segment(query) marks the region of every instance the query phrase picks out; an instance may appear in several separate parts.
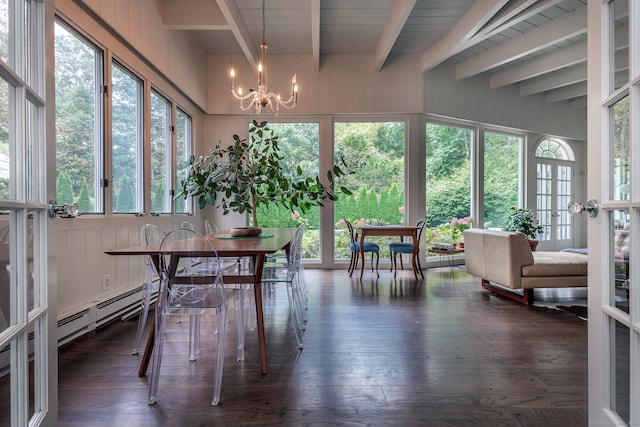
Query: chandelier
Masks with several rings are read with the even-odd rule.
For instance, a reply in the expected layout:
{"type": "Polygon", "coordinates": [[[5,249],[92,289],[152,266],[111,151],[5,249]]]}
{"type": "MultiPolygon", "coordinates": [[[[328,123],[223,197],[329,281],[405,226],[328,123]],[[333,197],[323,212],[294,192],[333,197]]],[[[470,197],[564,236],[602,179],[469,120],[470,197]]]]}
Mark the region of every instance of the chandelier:
{"type": "Polygon", "coordinates": [[[266,62],[267,46],[265,38],[265,0],[262,1],[262,42],[260,46],[260,61],[258,64],[258,90],[250,88],[248,93],[244,95],[241,86],[235,91],[235,72],[233,67],[230,72],[231,82],[231,91],[234,97],[240,100],[240,107],[242,111],[246,111],[254,107],[257,114],[261,113],[264,108],[269,107],[273,114],[277,116],[281,106],[288,109],[294,108],[297,102],[298,87],[296,81],[296,74],[293,75],[291,82],[291,91],[289,99],[285,101],[281,99],[280,95],[273,92],[269,92],[267,88],[267,73],[266,62]],[[244,101],[249,101],[246,105],[244,101]]]}

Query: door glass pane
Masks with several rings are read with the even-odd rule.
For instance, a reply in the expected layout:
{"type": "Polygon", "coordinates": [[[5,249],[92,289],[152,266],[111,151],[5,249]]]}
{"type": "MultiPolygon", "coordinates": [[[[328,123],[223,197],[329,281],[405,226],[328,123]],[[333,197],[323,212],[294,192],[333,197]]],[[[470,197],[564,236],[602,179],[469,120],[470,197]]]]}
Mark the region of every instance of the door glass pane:
{"type": "Polygon", "coordinates": [[[484,195],[485,215],[484,222],[485,228],[501,227],[506,224],[511,207],[519,205],[520,181],[520,153],[522,142],[522,138],[518,136],[485,132],[484,141],[484,195]]]}
{"type": "Polygon", "coordinates": [[[538,163],[536,166],[536,186],[537,198],[536,205],[539,221],[539,225],[543,226],[543,231],[538,240],[549,240],[551,235],[552,221],[552,186],[553,180],[552,171],[553,169],[551,164],[538,163]]]}
{"type": "Polygon", "coordinates": [[[628,211],[624,210],[616,210],[611,213],[612,225],[612,253],[610,256],[610,264],[612,267],[609,296],[611,305],[629,314],[629,295],[630,289],[629,285],[630,271],[630,219],[628,211]]]}
{"type": "MultiPolygon", "coordinates": [[[[283,157],[280,163],[286,175],[294,180],[299,180],[296,170],[300,166],[305,177],[314,177],[320,175],[319,166],[319,123],[269,123],[269,127],[273,130],[273,134],[278,137],[278,146],[283,157]]],[[[307,259],[319,259],[319,207],[311,207],[305,214],[296,210],[292,212],[286,208],[272,205],[268,209],[261,207],[258,211],[258,224],[262,227],[296,227],[303,221],[307,222],[303,238],[303,249],[302,258],[307,259]]]]}
{"type": "Polygon", "coordinates": [[[112,208],[114,213],[131,213],[142,212],[141,206],[142,184],[142,139],[143,135],[142,120],[143,105],[142,100],[142,81],[113,61],[112,74],[112,155],[113,199],[112,208]]]}
{"type": "Polygon", "coordinates": [[[612,120],[611,151],[613,177],[612,181],[611,195],[613,200],[629,200],[631,190],[630,186],[631,174],[630,164],[629,111],[629,97],[626,96],[612,106],[610,110],[612,115],[612,120]]]}
{"type": "MultiPolygon", "coordinates": [[[[192,125],[190,116],[180,109],[177,109],[176,116],[176,171],[175,188],[180,188],[180,180],[184,178],[187,169],[189,165],[189,161],[192,151],[192,125]]],[[[191,213],[192,198],[185,199],[179,196],[175,201],[175,211],[178,213],[191,213]]]]}
{"type": "Polygon", "coordinates": [[[35,143],[34,138],[36,137],[35,130],[38,127],[34,127],[38,118],[38,107],[31,102],[27,102],[26,117],[26,137],[25,141],[26,147],[26,156],[25,160],[26,166],[25,174],[26,182],[25,181],[26,200],[33,201],[35,200],[34,189],[34,185],[38,180],[37,169],[34,164],[34,151],[35,143]]]}
{"type": "Polygon", "coordinates": [[[150,113],[151,117],[151,212],[158,213],[171,213],[171,198],[169,185],[171,174],[171,103],[165,98],[153,90],[151,93],[151,109],[150,113]]]}
{"type": "Polygon", "coordinates": [[[609,318],[611,323],[611,344],[610,346],[612,359],[610,376],[611,380],[611,410],[618,414],[628,426],[630,423],[630,331],[628,327],[622,323],[612,318],[609,318]]]}
{"type": "Polygon", "coordinates": [[[0,0],[0,60],[8,64],[10,61],[9,39],[10,35],[9,26],[9,0],[0,0]]]}
{"type": "Polygon", "coordinates": [[[0,214],[0,332],[4,331],[10,324],[10,318],[11,314],[10,310],[11,284],[10,277],[11,263],[10,259],[11,255],[10,236],[10,216],[8,211],[2,211],[0,214]]]}
{"type": "Polygon", "coordinates": [[[67,27],[56,22],[55,27],[55,72],[56,146],[57,202],[61,204],[77,202],[79,211],[85,213],[103,213],[102,164],[102,55],[100,51],[76,33],[71,31],[67,27]]]}
{"type": "Polygon", "coordinates": [[[572,178],[572,167],[559,165],[557,168],[557,189],[555,213],[556,217],[556,239],[563,240],[572,239],[572,226],[571,217],[568,211],[568,203],[573,199],[572,178]]]}
{"type": "Polygon", "coordinates": [[[609,85],[611,93],[628,83],[630,71],[629,64],[629,17],[628,12],[629,8],[629,4],[628,0],[614,0],[610,5],[613,9],[611,15],[611,24],[613,37],[610,40],[611,45],[609,46],[610,58],[609,62],[610,66],[609,75],[611,80],[609,85]]]}
{"type": "MultiPolygon", "coordinates": [[[[404,168],[405,126],[404,122],[334,123],[334,159],[337,163],[343,156],[352,174],[339,178],[337,186],[345,186],[353,192],[353,196],[341,196],[335,204],[334,216],[336,227],[334,234],[334,259],[349,259],[349,238],[341,221],[344,217],[355,225],[359,223],[378,224],[405,224],[404,211],[404,168]]],[[[380,257],[388,257],[388,244],[392,239],[375,237],[370,240],[380,245],[380,257]]]]}
{"type": "Polygon", "coordinates": [[[13,125],[12,116],[14,109],[10,107],[10,97],[12,93],[12,88],[4,79],[0,78],[0,198],[5,199],[9,199],[13,198],[13,191],[10,184],[11,162],[11,156],[10,141],[13,130],[13,125]]]}
{"type": "Polygon", "coordinates": [[[5,346],[0,346],[0,365],[3,369],[0,372],[0,426],[11,426],[11,388],[12,374],[7,368],[8,366],[12,343],[11,342],[5,346]]]}
{"type": "Polygon", "coordinates": [[[27,270],[25,273],[27,288],[27,310],[30,311],[34,309],[36,302],[40,307],[41,301],[35,294],[36,290],[34,286],[35,284],[35,269],[36,263],[42,261],[37,259],[37,253],[34,249],[34,224],[33,217],[31,214],[27,219],[27,234],[26,238],[27,264],[26,263],[27,270]]]}

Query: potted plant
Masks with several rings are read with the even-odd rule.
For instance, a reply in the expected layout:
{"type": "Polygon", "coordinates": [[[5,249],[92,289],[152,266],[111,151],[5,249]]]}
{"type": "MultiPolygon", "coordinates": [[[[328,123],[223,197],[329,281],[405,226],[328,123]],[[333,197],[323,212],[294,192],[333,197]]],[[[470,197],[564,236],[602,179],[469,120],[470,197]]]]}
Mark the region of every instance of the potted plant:
{"type": "MultiPolygon", "coordinates": [[[[197,197],[200,209],[208,204],[222,209],[225,215],[232,211],[242,214],[248,211],[251,215],[251,223],[257,230],[258,224],[256,213],[259,207],[277,203],[291,210],[305,213],[311,206],[321,206],[325,199],[338,200],[334,190],[334,178],[346,175],[347,167],[343,159],[327,172],[328,187],[324,185],[318,176],[312,177],[304,176],[302,169],[299,165],[294,177],[287,176],[280,163],[283,157],[278,146],[278,138],[268,126],[266,121],[258,122],[254,120],[250,126],[248,138],[242,139],[237,135],[233,135],[233,144],[224,149],[219,141],[208,155],[197,158],[192,156],[184,178],[181,183],[181,191],[176,197],[197,197]]],[[[341,186],[340,191],[348,195],[353,194],[346,188],[341,186]]]]}
{"type": "Polygon", "coordinates": [[[543,227],[539,225],[536,215],[531,209],[528,209],[512,207],[512,211],[508,217],[507,222],[503,228],[504,231],[517,232],[522,232],[529,241],[532,251],[536,249],[538,242],[537,238],[543,231],[543,227]]]}

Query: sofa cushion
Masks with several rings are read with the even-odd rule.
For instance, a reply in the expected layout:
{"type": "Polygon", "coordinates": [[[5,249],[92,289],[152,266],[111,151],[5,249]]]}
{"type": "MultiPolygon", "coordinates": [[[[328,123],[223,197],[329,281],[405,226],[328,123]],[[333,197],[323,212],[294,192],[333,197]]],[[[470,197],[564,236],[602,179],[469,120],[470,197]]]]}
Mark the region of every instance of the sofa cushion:
{"type": "Polygon", "coordinates": [[[538,251],[533,253],[534,263],[530,265],[522,265],[522,276],[526,277],[533,276],[587,276],[587,255],[568,252],[550,252],[538,251]]]}

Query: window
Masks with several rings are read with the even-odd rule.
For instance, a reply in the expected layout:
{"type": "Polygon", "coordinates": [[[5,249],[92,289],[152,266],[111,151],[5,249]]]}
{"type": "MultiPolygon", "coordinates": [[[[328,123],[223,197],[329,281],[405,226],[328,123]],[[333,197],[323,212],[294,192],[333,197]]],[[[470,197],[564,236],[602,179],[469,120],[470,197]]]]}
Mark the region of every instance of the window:
{"type": "Polygon", "coordinates": [[[102,135],[103,126],[102,87],[103,54],[99,49],[59,22],[55,22],[55,72],[56,106],[56,160],[57,188],[56,197],[59,204],[77,202],[80,212],[87,213],[104,212],[101,180],[103,176],[102,155],[103,150],[102,135]]]}
{"type": "MultiPolygon", "coordinates": [[[[180,181],[184,176],[184,174],[189,165],[189,160],[192,154],[192,120],[190,116],[181,109],[178,108],[176,112],[176,125],[175,129],[176,141],[176,182],[175,189],[180,188],[180,181]]],[[[175,209],[176,213],[183,213],[187,214],[192,212],[192,198],[186,199],[179,197],[175,200],[175,209]]],[[[176,192],[172,191],[172,194],[176,192]]]]}
{"type": "Polygon", "coordinates": [[[151,212],[156,213],[171,213],[171,190],[170,186],[171,178],[171,103],[164,97],[152,89],[151,94],[150,116],[151,118],[150,128],[151,156],[151,179],[150,183],[151,197],[151,212]]]}
{"type": "MultiPolygon", "coordinates": [[[[284,158],[280,163],[285,174],[292,179],[299,180],[296,170],[299,165],[304,172],[305,176],[314,177],[319,174],[319,123],[277,123],[269,123],[269,127],[273,130],[273,134],[278,137],[278,145],[284,158]]],[[[303,252],[302,256],[306,259],[319,259],[319,207],[313,207],[305,213],[296,211],[292,212],[286,208],[271,205],[268,209],[261,209],[257,212],[258,224],[262,227],[295,227],[302,221],[307,221],[304,236],[303,252]]]]}
{"type": "Polygon", "coordinates": [[[112,209],[114,213],[135,213],[142,212],[142,196],[143,192],[142,177],[143,108],[143,86],[142,81],[115,61],[112,64],[112,135],[112,198],[112,209]]]}
{"type": "MultiPolygon", "coordinates": [[[[340,221],[345,218],[355,224],[361,222],[367,223],[404,224],[404,193],[405,189],[404,176],[405,122],[340,122],[334,124],[334,158],[337,163],[343,156],[352,173],[338,180],[339,186],[345,186],[353,192],[353,196],[341,196],[335,204],[334,219],[336,224],[334,250],[334,259],[349,259],[351,254],[347,253],[349,245],[349,237],[340,221]]],[[[379,244],[381,249],[380,258],[388,256],[388,246],[389,238],[372,238],[371,240],[379,244]]]]}
{"type": "Polygon", "coordinates": [[[484,228],[502,228],[506,223],[512,207],[519,206],[519,201],[521,197],[521,172],[522,168],[520,162],[523,139],[519,136],[493,132],[484,132],[484,228]]]}

